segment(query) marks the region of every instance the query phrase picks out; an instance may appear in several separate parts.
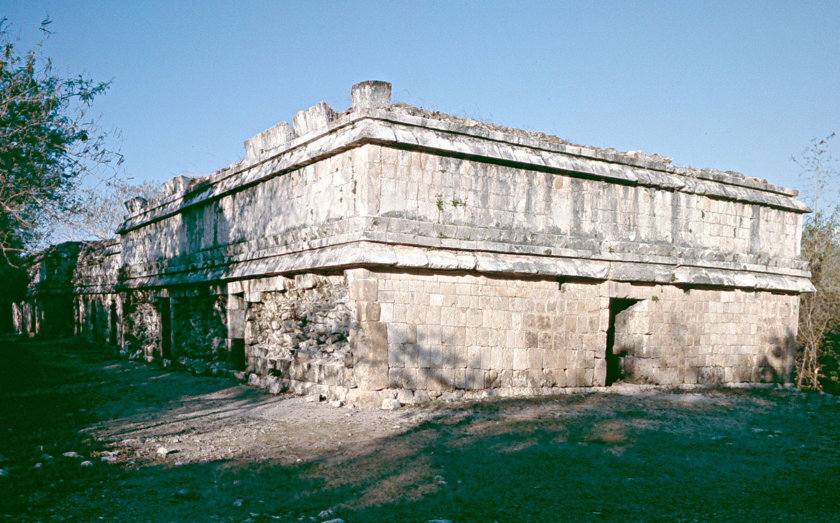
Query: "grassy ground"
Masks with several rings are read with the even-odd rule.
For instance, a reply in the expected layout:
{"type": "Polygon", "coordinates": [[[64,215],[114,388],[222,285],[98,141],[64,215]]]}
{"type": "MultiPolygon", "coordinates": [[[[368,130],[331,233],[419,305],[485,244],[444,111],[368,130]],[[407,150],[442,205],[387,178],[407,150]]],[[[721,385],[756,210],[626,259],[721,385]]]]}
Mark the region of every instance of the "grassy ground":
{"type": "Polygon", "coordinates": [[[108,350],[70,340],[24,340],[0,339],[0,517],[8,520],[239,521],[321,521],[339,517],[347,521],[597,521],[602,520],[733,521],[756,520],[830,521],[840,519],[840,401],[831,396],[784,391],[639,392],[634,394],[596,394],[399,409],[393,412],[338,409],[289,397],[271,397],[221,378],[198,377],[114,358],[108,350]],[[71,450],[82,457],[63,457],[71,450]],[[164,445],[170,455],[156,453],[164,445]]]}

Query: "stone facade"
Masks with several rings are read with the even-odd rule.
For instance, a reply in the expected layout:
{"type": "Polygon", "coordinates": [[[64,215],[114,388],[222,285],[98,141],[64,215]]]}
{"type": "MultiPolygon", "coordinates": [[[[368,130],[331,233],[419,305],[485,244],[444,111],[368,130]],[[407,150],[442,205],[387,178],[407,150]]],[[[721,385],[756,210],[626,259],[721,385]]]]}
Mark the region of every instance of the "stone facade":
{"type": "Polygon", "coordinates": [[[438,397],[538,394],[623,382],[683,385],[785,382],[791,374],[800,293],[812,291],[807,267],[799,258],[802,213],[809,211],[793,191],[735,173],[673,166],[667,157],[578,146],[552,137],[429,112],[390,101],[390,84],[366,81],[352,88],[353,107],[339,114],[321,103],[245,142],[246,158],[203,179],[178,177],[165,184],[165,196],[153,201],[132,200],[118,239],[79,257],[73,280],[76,331],[118,345],[129,354],[206,369],[237,368],[250,372],[250,382],[276,391],[287,389],[373,405],[389,396],[412,402],[438,397]]]}

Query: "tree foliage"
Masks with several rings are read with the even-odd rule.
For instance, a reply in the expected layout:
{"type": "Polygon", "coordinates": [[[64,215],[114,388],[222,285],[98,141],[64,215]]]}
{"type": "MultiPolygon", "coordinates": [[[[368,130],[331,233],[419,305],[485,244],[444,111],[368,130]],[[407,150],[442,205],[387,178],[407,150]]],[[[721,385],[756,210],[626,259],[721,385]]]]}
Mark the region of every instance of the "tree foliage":
{"type": "Polygon", "coordinates": [[[840,332],[840,221],[836,212],[832,216],[826,217],[819,214],[811,218],[806,224],[803,231],[802,246],[803,257],[810,265],[812,282],[816,288],[816,292],[802,295],[800,305],[800,314],[797,361],[797,386],[818,389],[822,388],[826,381],[835,382],[840,378],[837,373],[839,357],[836,341],[840,332]]]}
{"type": "Polygon", "coordinates": [[[833,132],[824,138],[814,138],[806,148],[797,156],[791,158],[802,170],[800,174],[808,182],[813,193],[813,210],[815,217],[820,215],[819,205],[821,192],[836,178],[837,174],[829,146],[837,134],[833,132]]]}
{"type": "Polygon", "coordinates": [[[136,197],[140,197],[146,200],[151,200],[161,195],[162,191],[160,184],[150,181],[134,184],[119,179],[115,179],[91,189],[80,189],[79,194],[82,205],[71,218],[74,238],[93,238],[101,240],[112,238],[125,217],[125,202],[136,197]]]}
{"type": "Polygon", "coordinates": [[[794,160],[802,169],[802,175],[808,180],[813,196],[814,214],[805,221],[802,239],[802,256],[809,264],[816,292],[802,295],[800,305],[798,348],[796,363],[797,386],[802,387],[840,392],[840,208],[836,208],[831,214],[820,213],[820,198],[826,199],[827,190],[838,173],[830,151],[831,140],[836,136],[834,132],[824,138],[812,140],[810,145],[794,160]]]}
{"type": "Polygon", "coordinates": [[[43,44],[50,34],[48,18],[40,25],[41,41],[31,50],[19,54],[15,42],[8,33],[7,19],[0,21],[0,162],[0,248],[4,262],[12,264],[24,253],[37,246],[53,226],[80,209],[78,188],[91,175],[102,181],[114,176],[113,171],[123,158],[108,147],[108,137],[87,114],[92,101],[107,90],[109,82],[95,82],[83,76],[63,78],[55,74],[50,60],[42,56],[43,44]]]}

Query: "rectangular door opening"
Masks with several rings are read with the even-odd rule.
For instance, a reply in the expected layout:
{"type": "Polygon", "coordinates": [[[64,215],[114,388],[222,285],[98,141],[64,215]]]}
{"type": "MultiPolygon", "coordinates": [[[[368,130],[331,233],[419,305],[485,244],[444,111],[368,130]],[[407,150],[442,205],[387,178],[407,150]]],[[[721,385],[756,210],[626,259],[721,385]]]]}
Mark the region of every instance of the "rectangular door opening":
{"type": "Polygon", "coordinates": [[[161,358],[166,359],[172,359],[172,342],[171,307],[169,298],[161,298],[159,301],[161,328],[161,358]]]}
{"type": "Polygon", "coordinates": [[[116,345],[118,340],[117,335],[118,324],[119,322],[116,303],[113,301],[111,301],[109,311],[109,336],[108,343],[111,345],[116,345]]]}
{"type": "Polygon", "coordinates": [[[641,300],[627,299],[611,298],[609,304],[609,325],[607,333],[607,342],[605,358],[607,368],[605,385],[609,386],[628,377],[628,371],[624,363],[627,353],[626,348],[620,343],[616,343],[617,339],[621,339],[622,329],[626,325],[626,321],[622,321],[621,313],[625,311],[641,300]]]}

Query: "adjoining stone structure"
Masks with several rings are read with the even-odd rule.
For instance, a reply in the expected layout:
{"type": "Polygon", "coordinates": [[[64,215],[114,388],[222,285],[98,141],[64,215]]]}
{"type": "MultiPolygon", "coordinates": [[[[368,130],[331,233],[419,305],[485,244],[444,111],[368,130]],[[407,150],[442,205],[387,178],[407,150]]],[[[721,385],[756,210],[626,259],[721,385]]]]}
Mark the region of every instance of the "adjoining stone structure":
{"type": "Polygon", "coordinates": [[[672,166],[669,158],[575,145],[553,137],[391,104],[389,83],[365,82],[352,87],[353,106],[339,115],[323,102],[245,142],[246,158],[203,179],[176,178],[165,184],[166,195],[156,200],[126,202],[130,213],[119,232],[120,240],[105,247],[76,271],[77,331],[92,332],[148,359],[199,360],[250,370],[253,384],[369,404],[391,397],[410,402],[427,398],[552,393],[579,387],[604,386],[616,381],[673,385],[787,381],[792,370],[800,293],[812,291],[807,267],[799,258],[802,214],[809,211],[794,191],[735,173],[672,166]]]}

